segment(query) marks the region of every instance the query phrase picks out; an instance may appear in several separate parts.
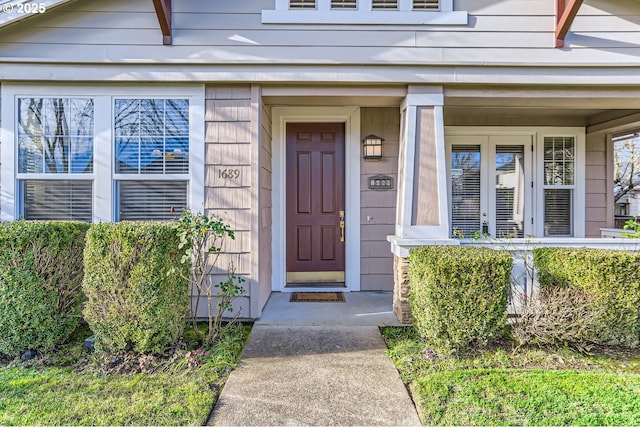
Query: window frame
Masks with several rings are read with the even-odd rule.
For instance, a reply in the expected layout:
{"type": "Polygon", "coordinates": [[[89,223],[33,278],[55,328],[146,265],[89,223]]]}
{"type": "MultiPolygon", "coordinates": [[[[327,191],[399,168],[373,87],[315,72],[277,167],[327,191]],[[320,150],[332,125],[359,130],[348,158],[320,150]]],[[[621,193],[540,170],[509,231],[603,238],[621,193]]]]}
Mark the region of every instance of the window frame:
{"type": "Polygon", "coordinates": [[[538,236],[546,238],[566,238],[585,237],[585,231],[586,175],[585,128],[546,128],[538,133],[536,155],[537,164],[536,171],[536,195],[537,203],[535,231],[538,236]],[[544,183],[544,141],[546,137],[574,138],[574,173],[572,185],[557,185],[544,183]],[[572,189],[571,224],[571,235],[555,235],[547,236],[544,229],[545,193],[546,189],[572,189]]]}
{"type": "MultiPolygon", "coordinates": [[[[14,184],[15,218],[19,218],[24,217],[25,211],[26,181],[91,181],[92,185],[92,192],[91,209],[93,218],[95,210],[95,206],[93,202],[95,197],[95,183],[96,179],[95,166],[96,117],[95,108],[95,100],[92,96],[62,95],[49,94],[47,95],[17,95],[12,98],[12,105],[14,116],[13,121],[8,123],[13,124],[14,137],[12,142],[14,146],[14,160],[15,180],[14,184]],[[44,166],[42,172],[19,172],[19,156],[20,152],[19,143],[19,126],[20,115],[19,113],[20,101],[25,99],[78,99],[91,100],[94,102],[93,109],[93,124],[92,145],[93,151],[92,164],[92,171],[88,173],[74,172],[70,172],[70,163],[68,166],[68,171],[63,173],[48,173],[44,172],[44,166]]],[[[2,158],[5,158],[3,151],[2,158]]],[[[1,181],[4,183],[4,176],[1,181]]],[[[70,134],[69,138],[73,138],[70,134]]]]}
{"type": "MultiPolygon", "coordinates": [[[[533,150],[531,158],[531,171],[528,175],[530,179],[526,181],[526,186],[525,190],[529,192],[525,203],[529,203],[530,207],[526,210],[532,214],[527,216],[525,227],[525,236],[549,239],[568,239],[585,237],[586,175],[586,137],[585,128],[579,127],[495,127],[445,126],[446,163],[446,173],[448,197],[448,208],[451,212],[451,145],[457,143],[458,137],[473,136],[528,135],[532,138],[533,150]],[[557,188],[544,185],[544,137],[573,137],[575,142],[575,153],[574,176],[572,207],[572,222],[573,232],[571,236],[544,236],[544,188],[557,188]]],[[[487,159],[484,150],[481,155],[488,167],[496,159],[487,159]]],[[[450,232],[452,226],[450,214],[448,228],[450,232]]],[[[485,192],[486,179],[481,186],[485,192]]],[[[481,179],[485,179],[486,172],[481,174],[481,179]]],[[[484,199],[489,200],[488,194],[484,199]]]]}
{"type": "MultiPolygon", "coordinates": [[[[114,118],[114,100],[118,98],[180,98],[189,100],[189,173],[181,175],[187,182],[187,205],[192,210],[202,212],[204,204],[205,145],[204,141],[205,107],[205,84],[176,85],[126,84],[76,86],[67,84],[33,85],[3,83],[2,88],[3,107],[1,113],[0,154],[2,161],[0,176],[3,191],[0,197],[0,220],[7,221],[18,219],[22,208],[19,190],[19,179],[25,179],[24,174],[18,174],[18,98],[50,97],[61,98],[92,98],[94,102],[94,157],[93,173],[40,174],[28,176],[33,179],[50,179],[52,175],[58,179],[93,180],[93,194],[92,207],[94,223],[115,221],[117,217],[116,181],[114,152],[115,148],[113,116],[114,118]]],[[[156,174],[149,174],[150,179],[160,180],[163,175],[156,174]]],[[[169,175],[169,179],[175,179],[175,175],[169,175]]]]}
{"type": "Polygon", "coordinates": [[[129,95],[125,96],[111,96],[112,110],[112,121],[111,125],[113,150],[111,156],[111,166],[113,185],[113,217],[114,221],[120,221],[120,182],[125,181],[174,181],[187,182],[187,203],[189,206],[189,196],[191,164],[191,150],[192,146],[191,141],[191,114],[189,114],[189,173],[172,174],[162,173],[145,174],[141,173],[120,173],[116,172],[116,168],[117,162],[115,150],[116,147],[115,126],[114,120],[117,100],[133,100],[160,99],[164,100],[173,99],[186,99],[189,103],[189,110],[191,110],[191,99],[187,97],[175,96],[146,96],[129,95]]]}
{"type": "Polygon", "coordinates": [[[316,0],[316,8],[290,8],[290,0],[276,0],[274,9],[262,11],[262,24],[334,24],[357,25],[361,24],[398,25],[468,25],[468,13],[464,11],[455,11],[453,7],[453,0],[439,0],[439,9],[413,9],[413,0],[398,0],[398,9],[372,9],[372,0],[358,0],[356,9],[331,9],[331,0],[316,0]]]}

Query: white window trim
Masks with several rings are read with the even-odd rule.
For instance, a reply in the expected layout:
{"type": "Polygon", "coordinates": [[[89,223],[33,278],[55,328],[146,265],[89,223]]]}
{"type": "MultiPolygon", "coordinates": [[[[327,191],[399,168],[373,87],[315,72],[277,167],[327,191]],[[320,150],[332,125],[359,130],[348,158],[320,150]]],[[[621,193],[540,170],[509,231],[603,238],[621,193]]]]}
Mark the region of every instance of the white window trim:
{"type": "Polygon", "coordinates": [[[586,186],[586,136],[584,128],[566,128],[545,128],[538,131],[537,138],[536,157],[538,164],[536,171],[537,184],[536,188],[537,206],[536,216],[538,219],[536,222],[536,235],[540,237],[559,238],[585,237],[586,186]],[[574,181],[574,185],[544,185],[544,137],[575,137],[574,181]],[[544,189],[569,189],[573,190],[572,222],[572,236],[545,236],[544,231],[544,189]]]}
{"type": "Polygon", "coordinates": [[[399,0],[398,10],[372,10],[371,0],[359,0],[357,10],[331,9],[329,0],[317,0],[316,9],[289,9],[289,0],[276,0],[275,10],[262,10],[262,24],[356,24],[405,25],[468,25],[468,15],[466,11],[453,11],[453,0],[440,0],[440,10],[412,10],[412,0],[399,0]]]}
{"type": "MultiPolygon", "coordinates": [[[[345,200],[346,220],[345,257],[345,279],[346,291],[360,291],[361,287],[360,213],[360,107],[276,107],[272,109],[273,144],[272,209],[273,222],[272,227],[272,291],[291,292],[299,289],[286,287],[286,172],[285,164],[286,144],[286,123],[305,122],[345,122],[345,166],[345,200]]],[[[313,288],[318,291],[330,291],[336,288],[313,288]]]]}
{"type": "MultiPolygon", "coordinates": [[[[71,86],[63,84],[46,86],[2,83],[1,95],[0,157],[2,161],[0,176],[2,191],[0,198],[0,220],[9,221],[17,219],[20,211],[17,189],[17,179],[23,178],[37,179],[37,174],[17,174],[17,142],[16,138],[17,116],[17,99],[25,97],[89,97],[94,99],[94,172],[90,174],[56,174],[55,178],[93,180],[93,223],[113,221],[116,217],[115,207],[114,180],[121,175],[114,174],[113,107],[113,98],[189,98],[190,143],[189,152],[189,174],[169,175],[164,178],[160,175],[146,176],[141,175],[139,179],[155,179],[188,180],[188,206],[191,210],[202,212],[204,207],[204,161],[205,154],[204,133],[205,85],[134,85],[71,86]]],[[[48,180],[52,178],[52,174],[44,174],[48,180]]]]}
{"type": "MultiPolygon", "coordinates": [[[[445,139],[447,143],[447,180],[448,191],[450,191],[450,145],[451,137],[475,135],[482,136],[515,135],[530,135],[534,145],[534,155],[531,162],[533,173],[529,174],[533,181],[533,194],[531,198],[529,211],[533,213],[534,225],[527,228],[536,238],[553,239],[564,239],[585,238],[586,163],[585,147],[586,143],[585,128],[579,127],[480,127],[446,126],[445,131],[445,139]],[[544,138],[552,136],[563,137],[563,136],[574,137],[576,142],[575,155],[575,185],[570,187],[574,189],[573,210],[573,235],[569,237],[544,237],[544,179],[543,161],[544,151],[544,138]]],[[[448,223],[449,230],[452,225],[448,223]]]]}

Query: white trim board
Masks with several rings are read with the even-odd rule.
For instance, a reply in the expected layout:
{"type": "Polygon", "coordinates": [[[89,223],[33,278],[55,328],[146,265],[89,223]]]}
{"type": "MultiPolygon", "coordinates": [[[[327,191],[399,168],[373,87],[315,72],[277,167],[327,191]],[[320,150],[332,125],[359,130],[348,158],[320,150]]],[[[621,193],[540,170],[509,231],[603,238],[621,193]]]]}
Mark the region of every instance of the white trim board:
{"type": "Polygon", "coordinates": [[[345,291],[359,291],[361,266],[360,249],[360,108],[352,106],[346,107],[272,107],[273,145],[272,204],[273,214],[272,237],[272,290],[283,292],[299,291],[301,289],[286,288],[286,160],[286,124],[297,122],[345,122],[345,208],[346,212],[345,267],[345,291]]]}

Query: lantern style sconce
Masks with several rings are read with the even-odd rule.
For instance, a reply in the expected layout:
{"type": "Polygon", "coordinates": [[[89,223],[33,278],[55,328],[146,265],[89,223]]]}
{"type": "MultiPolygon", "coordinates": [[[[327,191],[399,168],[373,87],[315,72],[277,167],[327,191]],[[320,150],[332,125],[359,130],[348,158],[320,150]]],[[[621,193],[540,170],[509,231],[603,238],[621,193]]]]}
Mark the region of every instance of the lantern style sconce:
{"type": "Polygon", "coordinates": [[[370,135],[363,139],[363,158],[368,161],[373,160],[380,160],[382,157],[382,142],[384,139],[375,135],[370,135]]]}

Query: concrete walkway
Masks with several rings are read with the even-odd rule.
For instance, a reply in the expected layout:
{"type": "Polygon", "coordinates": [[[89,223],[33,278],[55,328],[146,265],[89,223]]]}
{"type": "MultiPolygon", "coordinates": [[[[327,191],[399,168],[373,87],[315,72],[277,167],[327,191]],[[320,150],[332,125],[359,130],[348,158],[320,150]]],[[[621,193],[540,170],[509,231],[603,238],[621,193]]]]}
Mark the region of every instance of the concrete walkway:
{"type": "Polygon", "coordinates": [[[346,294],[347,303],[288,303],[288,294],[273,293],[268,303],[262,317],[255,325],[237,368],[229,378],[207,425],[420,425],[414,406],[393,364],[384,353],[386,348],[377,326],[398,324],[391,310],[391,297],[390,293],[362,292],[346,294]]]}

